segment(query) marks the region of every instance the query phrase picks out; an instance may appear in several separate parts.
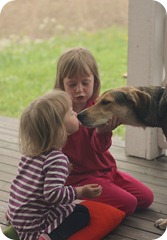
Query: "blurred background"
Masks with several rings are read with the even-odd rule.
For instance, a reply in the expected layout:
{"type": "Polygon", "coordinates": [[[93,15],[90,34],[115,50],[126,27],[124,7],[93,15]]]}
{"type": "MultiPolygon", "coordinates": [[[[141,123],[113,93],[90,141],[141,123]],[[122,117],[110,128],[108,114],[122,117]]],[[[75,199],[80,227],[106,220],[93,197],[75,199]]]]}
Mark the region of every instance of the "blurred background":
{"type": "MultiPolygon", "coordinates": [[[[101,93],[108,89],[126,85],[126,78],[122,78],[127,71],[127,56],[128,34],[128,0],[27,0],[16,0],[8,3],[4,6],[0,14],[0,104],[0,115],[19,118],[24,108],[35,98],[53,88],[56,74],[56,66],[58,58],[63,51],[69,48],[78,46],[88,48],[96,58],[99,69],[102,84],[101,93]]],[[[115,134],[124,137],[124,126],[120,126],[115,130],[115,134]]]]}
{"type": "Polygon", "coordinates": [[[128,20],[128,0],[38,0],[16,0],[7,4],[6,4],[1,13],[0,18],[0,38],[4,38],[9,37],[12,35],[28,36],[31,38],[39,38],[46,39],[54,36],[58,34],[75,32],[76,31],[96,31],[102,29],[109,28],[116,25],[123,26],[127,26],[128,20]]]}

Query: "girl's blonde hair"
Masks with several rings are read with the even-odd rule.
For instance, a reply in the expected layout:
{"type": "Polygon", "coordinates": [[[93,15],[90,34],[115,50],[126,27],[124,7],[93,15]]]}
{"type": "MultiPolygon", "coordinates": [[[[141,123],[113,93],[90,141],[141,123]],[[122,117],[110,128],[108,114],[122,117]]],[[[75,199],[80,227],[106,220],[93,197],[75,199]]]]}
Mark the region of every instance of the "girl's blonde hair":
{"type": "Polygon", "coordinates": [[[99,95],[100,89],[100,79],[97,65],[96,61],[94,57],[89,50],[79,47],[80,48],[73,48],[66,51],[61,55],[58,61],[57,66],[56,80],[54,88],[59,88],[63,90],[64,90],[64,86],[63,82],[64,78],[71,78],[75,76],[88,76],[91,74],[95,75],[94,76],[94,90],[90,100],[92,100],[96,99],[99,95]]]}
{"type": "Polygon", "coordinates": [[[36,156],[48,151],[52,149],[61,149],[65,143],[67,139],[67,134],[63,121],[64,117],[66,113],[69,109],[71,107],[72,103],[70,96],[65,92],[60,90],[52,90],[52,91],[38,98],[31,103],[24,111],[22,115],[20,120],[19,137],[19,142],[21,153],[28,156],[36,156]]]}

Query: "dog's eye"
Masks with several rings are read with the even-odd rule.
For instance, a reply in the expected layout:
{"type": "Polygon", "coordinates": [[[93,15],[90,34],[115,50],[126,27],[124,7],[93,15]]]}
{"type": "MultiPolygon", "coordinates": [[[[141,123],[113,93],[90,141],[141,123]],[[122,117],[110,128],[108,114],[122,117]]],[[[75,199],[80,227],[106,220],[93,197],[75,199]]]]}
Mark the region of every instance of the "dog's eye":
{"type": "Polygon", "coordinates": [[[101,103],[103,105],[107,105],[111,103],[111,101],[107,100],[102,100],[101,103]]]}

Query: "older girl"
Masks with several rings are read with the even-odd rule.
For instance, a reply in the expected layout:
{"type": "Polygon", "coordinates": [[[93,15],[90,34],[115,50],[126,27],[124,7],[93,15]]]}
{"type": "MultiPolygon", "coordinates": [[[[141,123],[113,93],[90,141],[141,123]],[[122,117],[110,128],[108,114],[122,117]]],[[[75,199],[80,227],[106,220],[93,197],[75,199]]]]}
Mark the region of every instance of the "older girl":
{"type": "MultiPolygon", "coordinates": [[[[148,208],[153,201],[153,193],[149,188],[135,178],[124,172],[120,172],[117,168],[116,162],[109,150],[111,143],[112,132],[120,123],[119,119],[113,118],[107,124],[94,129],[89,129],[80,125],[79,129],[80,130],[69,136],[67,142],[63,148],[63,152],[68,156],[71,163],[73,163],[73,170],[68,178],[67,185],[80,186],[89,183],[96,183],[102,186],[103,190],[102,194],[93,200],[97,201],[109,204],[122,210],[127,214],[133,213],[137,208],[144,209],[148,208]]],[[[60,56],[57,66],[57,72],[55,88],[60,88],[66,92],[69,93],[72,98],[74,111],[79,112],[88,107],[94,104],[94,102],[99,95],[100,87],[100,79],[97,64],[95,59],[89,50],[82,48],[74,48],[66,51],[60,56]]]]}

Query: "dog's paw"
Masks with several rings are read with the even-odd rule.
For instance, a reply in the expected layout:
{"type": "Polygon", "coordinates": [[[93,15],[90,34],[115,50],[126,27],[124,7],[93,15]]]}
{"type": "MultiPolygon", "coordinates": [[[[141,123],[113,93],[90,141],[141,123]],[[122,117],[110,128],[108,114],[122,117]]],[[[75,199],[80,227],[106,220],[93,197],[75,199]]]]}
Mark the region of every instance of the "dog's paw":
{"type": "Polygon", "coordinates": [[[156,221],[154,225],[156,225],[154,226],[160,229],[165,230],[167,227],[167,219],[160,219],[156,221]]]}

